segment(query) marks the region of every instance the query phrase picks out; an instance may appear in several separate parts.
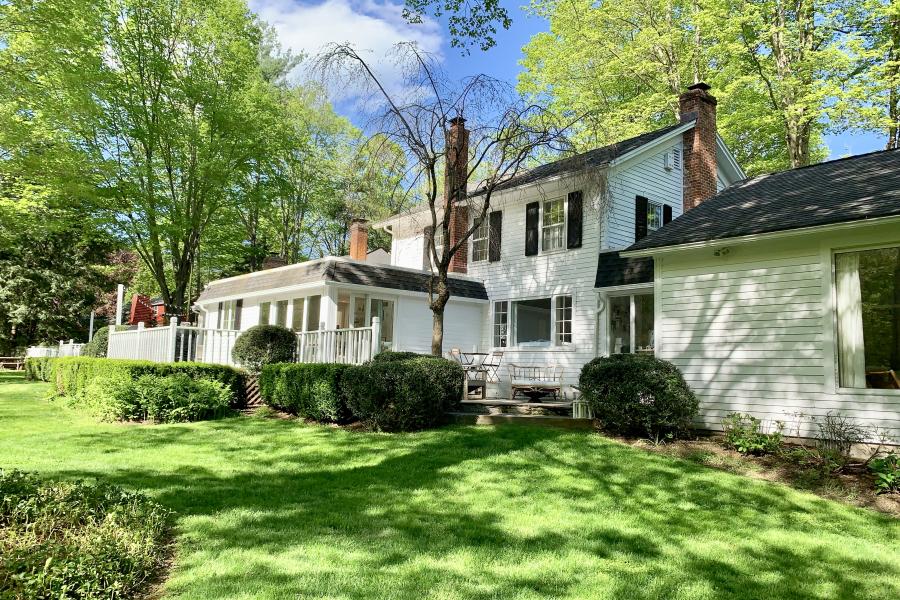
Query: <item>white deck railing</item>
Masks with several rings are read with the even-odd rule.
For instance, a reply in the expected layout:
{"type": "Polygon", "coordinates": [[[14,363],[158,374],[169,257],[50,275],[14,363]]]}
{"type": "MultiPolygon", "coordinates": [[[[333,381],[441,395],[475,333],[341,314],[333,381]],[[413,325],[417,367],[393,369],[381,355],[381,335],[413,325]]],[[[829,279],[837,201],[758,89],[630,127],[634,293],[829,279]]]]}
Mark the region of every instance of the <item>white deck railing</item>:
{"type": "MultiPolygon", "coordinates": [[[[208,329],[180,325],[173,319],[167,327],[145,328],[141,322],[136,330],[110,331],[107,357],[112,358],[146,360],[157,362],[171,362],[192,361],[237,366],[232,357],[232,349],[241,332],[236,330],[208,329]]],[[[315,331],[297,334],[295,361],[300,362],[360,364],[370,359],[376,353],[381,330],[379,320],[374,317],[372,327],[315,331]]]]}

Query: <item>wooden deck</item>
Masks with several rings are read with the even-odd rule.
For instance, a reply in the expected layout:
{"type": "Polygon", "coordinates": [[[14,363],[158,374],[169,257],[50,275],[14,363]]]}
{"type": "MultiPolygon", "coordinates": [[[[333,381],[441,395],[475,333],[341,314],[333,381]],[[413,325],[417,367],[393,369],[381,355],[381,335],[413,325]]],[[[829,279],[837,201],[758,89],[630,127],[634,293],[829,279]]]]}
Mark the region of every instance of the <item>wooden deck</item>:
{"type": "Polygon", "coordinates": [[[546,426],[576,429],[592,429],[594,424],[592,419],[572,418],[572,401],[555,401],[539,402],[511,401],[507,399],[467,399],[462,401],[457,411],[449,413],[453,422],[458,423],[486,425],[503,424],[512,424],[546,426]]]}

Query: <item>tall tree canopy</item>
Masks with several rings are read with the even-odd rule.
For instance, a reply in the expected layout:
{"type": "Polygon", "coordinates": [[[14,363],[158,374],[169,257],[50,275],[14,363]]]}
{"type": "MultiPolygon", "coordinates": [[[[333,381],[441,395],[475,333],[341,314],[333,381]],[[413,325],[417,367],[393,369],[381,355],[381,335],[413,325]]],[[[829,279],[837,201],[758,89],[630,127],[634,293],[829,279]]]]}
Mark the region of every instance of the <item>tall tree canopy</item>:
{"type": "MultiPolygon", "coordinates": [[[[869,105],[852,85],[873,64],[886,64],[877,51],[862,53],[862,15],[871,14],[873,7],[861,5],[867,0],[837,0],[833,2],[766,0],[534,0],[530,10],[550,20],[550,31],[536,35],[525,48],[524,71],[520,78],[520,91],[545,101],[560,115],[576,110],[588,115],[575,140],[582,149],[606,143],[672,122],[677,118],[677,96],[686,86],[703,79],[712,85],[719,100],[719,131],[749,173],[806,165],[826,156],[822,135],[830,128],[863,125],[863,121],[850,115],[858,108],[869,105]],[[856,23],[847,18],[850,13],[858,16],[856,23]]],[[[884,41],[873,33],[871,45],[884,54],[884,41]]],[[[886,127],[870,121],[864,127],[886,127]]]]}

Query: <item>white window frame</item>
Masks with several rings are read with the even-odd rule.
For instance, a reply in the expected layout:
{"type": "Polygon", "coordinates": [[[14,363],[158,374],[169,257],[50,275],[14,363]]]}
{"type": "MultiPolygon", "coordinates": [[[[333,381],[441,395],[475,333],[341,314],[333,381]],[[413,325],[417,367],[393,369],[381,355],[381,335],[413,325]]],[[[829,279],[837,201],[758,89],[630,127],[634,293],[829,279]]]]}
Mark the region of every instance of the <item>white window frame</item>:
{"type": "MultiPolygon", "coordinates": [[[[492,304],[491,339],[492,345],[496,340],[496,323],[495,316],[497,303],[506,303],[507,313],[507,329],[506,333],[507,343],[506,349],[531,350],[537,351],[564,348],[569,349],[574,348],[574,342],[576,330],[575,323],[576,305],[574,292],[563,291],[549,295],[539,295],[496,301],[492,304]],[[551,300],[550,313],[550,342],[546,344],[529,343],[525,345],[518,344],[516,327],[517,321],[517,311],[516,306],[518,302],[547,299],[551,300]],[[556,317],[558,306],[558,299],[564,297],[569,298],[571,303],[571,342],[559,342],[556,317]]],[[[504,348],[493,344],[492,348],[504,348]]]]}
{"type": "Polygon", "coordinates": [[[565,251],[566,249],[568,218],[568,203],[565,198],[556,198],[552,199],[543,199],[540,201],[539,222],[540,240],[539,244],[540,250],[540,254],[548,254],[565,251]],[[550,225],[544,225],[545,214],[548,204],[553,204],[558,202],[562,205],[562,223],[550,225]],[[545,234],[547,229],[552,229],[561,228],[561,233],[560,246],[552,248],[545,248],[545,234]]]}
{"type": "Polygon", "coordinates": [[[233,330],[236,320],[237,300],[222,301],[222,314],[219,320],[221,324],[220,329],[227,330],[233,330]]]}
{"type": "Polygon", "coordinates": [[[471,262],[475,263],[488,261],[489,256],[490,234],[490,225],[488,215],[485,216],[480,225],[473,230],[472,241],[471,262]],[[483,248],[479,248],[479,244],[483,244],[483,248]],[[483,253],[483,256],[478,255],[483,253]]]}
{"type": "Polygon", "coordinates": [[[492,347],[497,348],[506,348],[510,346],[510,334],[511,330],[510,317],[510,301],[506,300],[501,300],[492,302],[492,347]],[[498,323],[498,317],[501,314],[505,316],[505,324],[498,323]],[[505,325],[505,331],[500,332],[500,327],[505,325]]]}
{"type": "Polygon", "coordinates": [[[662,203],[651,201],[648,200],[648,205],[647,226],[648,232],[656,231],[663,226],[664,210],[662,203]]]}
{"type": "Polygon", "coordinates": [[[257,307],[258,317],[258,325],[268,325],[271,323],[272,315],[272,301],[270,300],[259,302],[257,307]],[[263,320],[263,305],[268,305],[268,309],[265,322],[263,320]]]}
{"type": "Polygon", "coordinates": [[[562,294],[553,297],[552,302],[553,314],[554,344],[557,346],[571,345],[574,338],[574,299],[572,295],[566,294],[562,294]],[[561,331],[560,324],[569,323],[569,333],[561,331]],[[569,312],[568,319],[560,317],[567,308],[569,312]],[[560,305],[565,303],[567,299],[568,306],[560,305]],[[569,340],[561,339],[567,335],[569,340]]]}
{"type": "Polygon", "coordinates": [[[629,342],[630,354],[636,354],[636,302],[635,298],[638,296],[653,296],[654,302],[654,339],[653,354],[656,355],[658,344],[658,337],[656,334],[656,316],[655,312],[656,292],[653,287],[643,287],[617,292],[607,294],[604,300],[605,308],[605,327],[606,349],[608,355],[619,354],[613,351],[610,335],[611,331],[611,311],[609,307],[610,301],[614,298],[618,298],[625,297],[629,298],[629,342]]]}

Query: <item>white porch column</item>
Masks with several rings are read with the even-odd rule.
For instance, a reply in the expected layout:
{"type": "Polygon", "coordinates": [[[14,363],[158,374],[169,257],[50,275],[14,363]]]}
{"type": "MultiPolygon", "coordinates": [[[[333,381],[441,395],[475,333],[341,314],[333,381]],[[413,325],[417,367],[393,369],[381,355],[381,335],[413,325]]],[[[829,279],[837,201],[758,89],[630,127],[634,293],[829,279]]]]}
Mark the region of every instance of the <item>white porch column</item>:
{"type": "Polygon", "coordinates": [[[379,317],[372,317],[372,339],[371,358],[378,354],[380,350],[381,324],[379,317]]]}
{"type": "Polygon", "coordinates": [[[167,354],[168,362],[175,362],[176,356],[177,333],[178,319],[177,317],[172,317],[170,321],[167,344],[167,354]]]}

